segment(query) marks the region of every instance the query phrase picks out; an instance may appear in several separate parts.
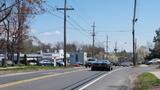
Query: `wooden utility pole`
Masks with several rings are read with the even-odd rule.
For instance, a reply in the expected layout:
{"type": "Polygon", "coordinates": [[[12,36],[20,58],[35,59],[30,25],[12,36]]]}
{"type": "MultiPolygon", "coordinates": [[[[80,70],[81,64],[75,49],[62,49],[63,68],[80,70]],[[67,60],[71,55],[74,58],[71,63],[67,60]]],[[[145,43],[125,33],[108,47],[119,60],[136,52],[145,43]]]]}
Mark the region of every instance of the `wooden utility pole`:
{"type": "Polygon", "coordinates": [[[64,12],[64,56],[65,68],[67,66],[67,62],[66,51],[67,53],[66,48],[67,50],[66,43],[66,39],[67,41],[66,34],[66,28],[67,24],[66,26],[67,22],[66,24],[67,18],[67,10],[75,10],[72,8],[67,8],[67,0],[64,0],[64,8],[57,8],[57,10],[63,10],[64,12]]]}
{"type": "Polygon", "coordinates": [[[115,43],[115,50],[114,48],[115,54],[117,54],[117,49],[118,51],[117,46],[117,40],[115,43]]]}
{"type": "Polygon", "coordinates": [[[106,44],[105,49],[106,47],[105,54],[105,58],[108,59],[109,52],[108,49],[109,40],[108,39],[108,35],[106,35],[106,42],[105,40],[106,44]]]}
{"type": "Polygon", "coordinates": [[[92,35],[93,39],[92,44],[92,58],[94,58],[94,53],[95,47],[94,49],[95,41],[95,29],[96,25],[95,27],[95,22],[93,22],[93,26],[91,27],[93,27],[93,31],[92,35]]]}
{"type": "Polygon", "coordinates": [[[136,66],[136,61],[135,58],[136,60],[135,49],[135,22],[137,21],[136,16],[136,12],[137,0],[134,0],[134,13],[132,23],[132,30],[133,44],[133,65],[136,66]]]}

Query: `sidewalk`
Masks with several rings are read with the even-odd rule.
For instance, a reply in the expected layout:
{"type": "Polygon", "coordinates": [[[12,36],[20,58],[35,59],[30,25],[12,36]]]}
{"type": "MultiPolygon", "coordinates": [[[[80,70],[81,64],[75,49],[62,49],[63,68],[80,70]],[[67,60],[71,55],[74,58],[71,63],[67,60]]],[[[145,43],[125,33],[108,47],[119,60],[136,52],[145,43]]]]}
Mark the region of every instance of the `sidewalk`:
{"type": "MultiPolygon", "coordinates": [[[[160,78],[160,70],[156,70],[156,71],[149,72],[155,75],[159,80],[160,78]]],[[[160,86],[156,86],[152,88],[150,89],[152,90],[160,90],[160,86]]]]}
{"type": "Polygon", "coordinates": [[[156,70],[151,72],[149,72],[155,75],[159,80],[160,78],[160,70],[156,70]]]}

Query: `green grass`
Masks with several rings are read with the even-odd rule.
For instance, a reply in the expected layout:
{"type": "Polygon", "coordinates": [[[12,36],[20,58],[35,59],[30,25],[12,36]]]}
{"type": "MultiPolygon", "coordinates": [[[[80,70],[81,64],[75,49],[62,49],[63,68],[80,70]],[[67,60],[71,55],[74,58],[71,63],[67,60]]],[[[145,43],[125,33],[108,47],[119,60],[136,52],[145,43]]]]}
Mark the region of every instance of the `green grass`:
{"type": "Polygon", "coordinates": [[[151,87],[156,86],[160,86],[160,79],[159,79],[154,75],[150,73],[145,73],[143,74],[138,76],[138,84],[137,82],[138,87],[137,85],[138,90],[149,90],[151,87]]]}
{"type": "Polygon", "coordinates": [[[61,68],[61,69],[70,68],[71,66],[66,67],[62,66],[61,67],[57,66],[56,67],[50,66],[16,66],[12,67],[5,67],[7,68],[0,67],[0,74],[6,74],[11,73],[24,72],[36,71],[49,70],[61,68]]]}
{"type": "Polygon", "coordinates": [[[160,69],[160,65],[158,65],[157,69],[160,69]]]}

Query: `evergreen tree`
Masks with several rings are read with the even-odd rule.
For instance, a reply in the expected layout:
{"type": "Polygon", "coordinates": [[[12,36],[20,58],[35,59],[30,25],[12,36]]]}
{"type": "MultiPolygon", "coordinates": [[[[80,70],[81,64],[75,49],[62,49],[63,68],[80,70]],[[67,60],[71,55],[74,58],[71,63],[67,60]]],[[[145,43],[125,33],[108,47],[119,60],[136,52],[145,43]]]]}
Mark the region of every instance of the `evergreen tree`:
{"type": "Polygon", "coordinates": [[[154,44],[154,48],[152,50],[150,47],[150,54],[145,58],[148,60],[150,60],[154,58],[160,58],[160,28],[155,31],[156,35],[156,37],[155,35],[153,40],[154,44]]]}

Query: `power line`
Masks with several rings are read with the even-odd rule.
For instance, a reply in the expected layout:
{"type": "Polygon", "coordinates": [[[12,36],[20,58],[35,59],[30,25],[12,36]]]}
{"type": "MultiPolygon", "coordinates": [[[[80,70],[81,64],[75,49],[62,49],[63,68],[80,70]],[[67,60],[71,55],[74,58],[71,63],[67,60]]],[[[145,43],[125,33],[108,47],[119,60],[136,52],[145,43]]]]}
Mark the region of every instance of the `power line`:
{"type": "MultiPolygon", "coordinates": [[[[84,17],[83,18],[80,14],[79,15],[77,11],[81,11],[80,10],[79,6],[79,4],[77,4],[76,0],[72,1],[76,4],[75,7],[76,5],[76,9],[79,9],[79,10],[76,10],[74,11],[78,14],[79,18],[81,18],[82,21],[88,25],[90,25],[89,21],[88,23],[86,18],[85,20],[84,17]]],[[[81,7],[81,9],[82,9],[82,8],[81,7]]],[[[83,11],[84,11],[84,10],[83,9],[83,11]]]]}
{"type": "Polygon", "coordinates": [[[80,25],[71,17],[69,17],[72,22],[74,22],[75,26],[76,25],[82,30],[87,33],[88,33],[87,30],[88,29],[85,29],[80,25]]]}
{"type": "Polygon", "coordinates": [[[68,21],[67,21],[74,29],[78,31],[83,35],[89,38],[90,38],[87,34],[86,36],[86,32],[82,32],[82,30],[76,27],[72,22],[68,21]]]}
{"type": "MultiPolygon", "coordinates": [[[[76,26],[74,25],[75,23],[74,24],[71,22],[74,22],[70,20],[72,19],[66,21],[74,28],[74,29],[78,31],[83,35],[89,38],[89,36],[85,34],[86,32],[83,33],[82,30],[76,27],[77,25],[76,26]]],[[[64,19],[64,18],[58,15],[57,15],[50,11],[48,11],[48,13],[62,20],[64,19]]],[[[68,17],[69,17],[69,16],[68,15],[68,17]]]]}
{"type": "Polygon", "coordinates": [[[53,14],[53,13],[48,11],[48,13],[58,18],[63,20],[64,18],[55,14],[53,14]]]}
{"type": "Polygon", "coordinates": [[[130,30],[116,30],[118,31],[114,30],[116,31],[97,31],[101,33],[108,32],[110,32],[113,33],[111,32],[116,33],[120,33],[131,32],[130,30]]]}
{"type": "MultiPolygon", "coordinates": [[[[73,17],[67,16],[69,20],[66,21],[69,23],[71,26],[74,27],[74,29],[78,30],[81,34],[86,36],[89,37],[88,35],[84,34],[89,32],[87,32],[87,30],[85,29],[75,21],[75,19],[72,18],[73,17]],[[85,32],[85,33],[82,33],[85,32]],[[75,25],[77,25],[75,26],[75,25]],[[76,27],[76,26],[78,26],[76,27]],[[77,27],[79,27],[77,28],[77,27]],[[72,22],[73,22],[73,23],[72,22]],[[80,28],[80,29],[79,28],[80,28]],[[82,32],[83,31],[83,32],[82,32]]],[[[50,11],[47,12],[51,14],[54,16],[61,19],[63,19],[64,18],[57,15],[50,11]]],[[[45,4],[51,8],[52,8],[53,11],[55,11],[55,7],[54,7],[47,3],[45,4]]],[[[63,12],[61,12],[58,9],[59,13],[64,14],[63,12]]]]}

